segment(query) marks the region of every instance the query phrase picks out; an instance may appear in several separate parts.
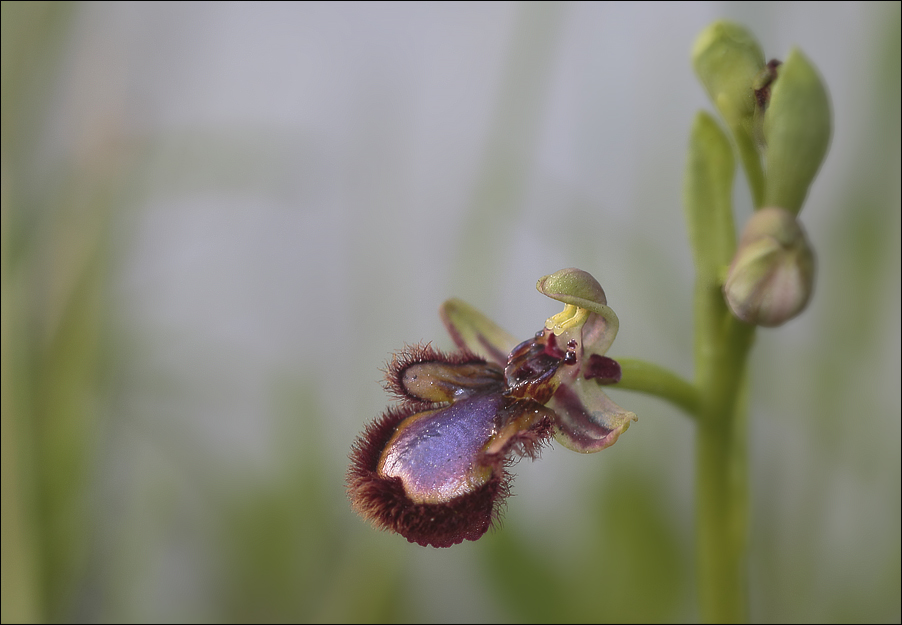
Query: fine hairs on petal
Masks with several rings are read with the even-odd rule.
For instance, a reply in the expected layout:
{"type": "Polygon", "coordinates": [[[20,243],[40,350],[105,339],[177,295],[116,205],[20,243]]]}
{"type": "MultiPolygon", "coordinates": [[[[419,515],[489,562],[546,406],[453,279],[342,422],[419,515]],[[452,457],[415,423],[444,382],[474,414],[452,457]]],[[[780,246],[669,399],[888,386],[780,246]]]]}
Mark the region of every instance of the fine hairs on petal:
{"type": "Polygon", "coordinates": [[[538,424],[529,430],[518,432],[509,442],[504,453],[507,457],[506,467],[514,464],[521,458],[527,458],[531,460],[536,460],[540,458],[542,449],[550,444],[554,433],[553,425],[550,419],[545,417],[538,424]]]}
{"type": "MultiPolygon", "coordinates": [[[[472,392],[500,383],[502,373],[500,368],[467,351],[460,351],[448,353],[433,348],[430,343],[407,346],[394,354],[383,370],[385,377],[383,387],[398,401],[423,407],[445,402],[448,398],[434,399],[419,396],[404,384],[405,373],[413,366],[432,364],[441,369],[449,376],[453,376],[455,367],[462,377],[453,381],[465,386],[472,392]]],[[[434,371],[433,375],[440,374],[434,371]]]]}
{"type": "Polygon", "coordinates": [[[404,373],[411,365],[429,362],[443,362],[454,363],[477,362],[484,363],[483,359],[466,352],[460,352],[446,353],[432,347],[431,343],[419,343],[412,345],[407,345],[401,350],[392,354],[391,359],[382,370],[385,376],[382,387],[399,401],[420,401],[415,397],[411,397],[401,382],[404,373]]]}
{"type": "Polygon", "coordinates": [[[506,428],[505,423],[516,422],[515,432],[508,437],[500,437],[502,445],[491,448],[484,454],[482,464],[493,465],[500,467],[510,467],[521,458],[535,460],[540,457],[542,449],[553,439],[554,425],[551,417],[552,413],[539,404],[532,401],[516,400],[499,411],[500,429],[502,434],[506,428]],[[531,413],[536,416],[528,419],[523,418],[531,413]]]}
{"type": "Polygon", "coordinates": [[[352,506],[359,514],[373,523],[377,528],[397,532],[411,542],[424,546],[449,547],[467,540],[478,540],[500,516],[501,503],[509,493],[510,474],[499,466],[487,482],[472,492],[447,502],[434,504],[413,502],[407,495],[400,479],[381,476],[376,470],[383,450],[402,421],[416,413],[416,406],[389,409],[378,419],[368,425],[362,435],[355,441],[350,454],[351,463],[347,477],[347,487],[352,506]]]}

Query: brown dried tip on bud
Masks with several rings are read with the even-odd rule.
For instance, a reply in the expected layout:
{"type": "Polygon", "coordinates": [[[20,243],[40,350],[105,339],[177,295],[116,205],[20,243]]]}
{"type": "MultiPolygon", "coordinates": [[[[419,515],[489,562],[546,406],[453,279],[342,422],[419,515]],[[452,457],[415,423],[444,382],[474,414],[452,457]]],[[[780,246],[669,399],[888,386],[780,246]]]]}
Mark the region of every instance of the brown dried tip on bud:
{"type": "Polygon", "coordinates": [[[801,225],[793,214],[781,208],[771,207],[761,209],[754,214],[745,227],[724,286],[724,296],[729,307],[735,316],[748,323],[768,327],[779,326],[798,315],[806,306],[813,291],[814,275],[814,256],[801,225]]]}
{"type": "Polygon", "coordinates": [[[771,91],[773,82],[777,79],[778,73],[777,68],[783,63],[776,59],[772,59],[756,77],[753,83],[753,89],[755,96],[757,106],[759,111],[762,112],[766,109],[770,101],[771,91]]]}

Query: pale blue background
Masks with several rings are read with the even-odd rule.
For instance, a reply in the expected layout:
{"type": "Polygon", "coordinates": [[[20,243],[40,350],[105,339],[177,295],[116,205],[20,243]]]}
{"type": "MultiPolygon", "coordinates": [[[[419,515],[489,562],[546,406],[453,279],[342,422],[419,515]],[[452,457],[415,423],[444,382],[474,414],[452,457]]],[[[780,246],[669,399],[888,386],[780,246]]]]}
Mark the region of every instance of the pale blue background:
{"type": "MultiPolygon", "coordinates": [[[[538,276],[578,265],[599,278],[622,325],[610,355],[642,357],[692,376],[691,264],[680,202],[685,148],[693,114],[711,107],[690,69],[689,52],[697,32],[717,17],[739,20],[756,33],[769,59],[799,46],[818,67],[832,95],[835,129],[831,150],[801,216],[819,259],[816,292],[805,315],[776,330],[761,331],[752,358],[750,426],[751,504],[750,602],[753,621],[899,620],[900,546],[900,262],[898,3],[472,3],[84,4],[74,13],[28,183],[37,188],[61,170],[114,179],[119,199],[98,218],[113,227],[107,308],[117,373],[98,401],[103,406],[90,489],[90,554],[69,614],[84,620],[376,619],[454,622],[527,619],[489,561],[499,552],[481,542],[444,550],[423,549],[372,530],[348,509],[343,484],[349,446],[357,432],[387,404],[378,372],[394,349],[423,340],[450,348],[436,311],[446,297],[464,298],[525,339],[558,307],[533,289],[538,276]],[[263,492],[273,507],[269,514],[253,504],[263,492]],[[284,546],[274,525],[300,542],[284,546]],[[263,590],[248,589],[245,579],[262,579],[263,590]],[[308,556],[278,557],[283,548],[308,556]]],[[[615,399],[640,418],[610,451],[584,458],[555,445],[537,463],[520,463],[502,531],[484,540],[512,540],[549,574],[575,570],[593,591],[584,617],[697,619],[692,578],[693,428],[680,413],[655,399],[614,391],[615,399]],[[624,528],[633,514],[625,488],[652,506],[631,544],[658,545],[643,527],[665,527],[676,569],[686,573],[662,615],[629,607],[655,601],[643,571],[624,568],[630,554],[576,563],[589,535],[617,544],[597,509],[616,491],[624,528]]],[[[743,222],[751,207],[739,175],[736,222],[743,222]]]]}

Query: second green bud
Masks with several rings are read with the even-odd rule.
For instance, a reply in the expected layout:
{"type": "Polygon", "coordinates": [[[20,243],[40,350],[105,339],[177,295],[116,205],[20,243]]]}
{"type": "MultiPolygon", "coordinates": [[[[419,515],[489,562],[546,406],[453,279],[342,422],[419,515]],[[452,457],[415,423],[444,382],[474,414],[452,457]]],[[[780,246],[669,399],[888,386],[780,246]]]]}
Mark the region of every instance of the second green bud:
{"type": "Polygon", "coordinates": [[[781,208],[767,207],[755,212],[744,229],[724,286],[724,295],[728,306],[735,316],[749,324],[771,327],[781,325],[804,310],[813,291],[815,266],[813,253],[801,225],[792,213],[781,208]]]}

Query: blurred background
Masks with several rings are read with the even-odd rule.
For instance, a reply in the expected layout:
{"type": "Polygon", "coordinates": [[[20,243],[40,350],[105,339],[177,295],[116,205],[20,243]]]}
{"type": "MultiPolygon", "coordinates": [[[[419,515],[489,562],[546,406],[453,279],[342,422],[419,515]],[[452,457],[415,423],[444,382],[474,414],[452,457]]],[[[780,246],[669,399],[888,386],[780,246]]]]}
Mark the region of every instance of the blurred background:
{"type": "MultiPolygon", "coordinates": [[[[717,18],[735,19],[756,33],[768,58],[782,58],[797,44],[820,69],[833,98],[835,131],[830,152],[801,215],[819,260],[816,293],[806,313],[779,329],[760,331],[751,366],[749,599],[753,621],[900,621],[900,5],[896,3],[163,3],[2,3],[2,621],[174,621],[630,622],[694,620],[693,426],[679,411],[655,399],[614,389],[612,397],[641,418],[614,448],[586,457],[554,445],[539,462],[520,462],[501,531],[447,550],[422,548],[373,529],[350,511],[343,484],[352,439],[388,404],[379,371],[394,350],[423,340],[450,349],[436,310],[448,296],[465,298],[519,337],[529,337],[559,306],[534,290],[536,278],[571,265],[598,277],[622,323],[611,355],[649,359],[692,377],[692,269],[680,203],[689,125],[698,108],[712,109],[690,69],[689,52],[698,31],[717,18]]],[[[752,210],[741,174],[735,192],[739,225],[752,210]]]]}

